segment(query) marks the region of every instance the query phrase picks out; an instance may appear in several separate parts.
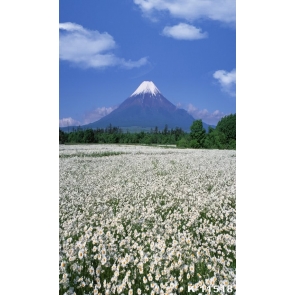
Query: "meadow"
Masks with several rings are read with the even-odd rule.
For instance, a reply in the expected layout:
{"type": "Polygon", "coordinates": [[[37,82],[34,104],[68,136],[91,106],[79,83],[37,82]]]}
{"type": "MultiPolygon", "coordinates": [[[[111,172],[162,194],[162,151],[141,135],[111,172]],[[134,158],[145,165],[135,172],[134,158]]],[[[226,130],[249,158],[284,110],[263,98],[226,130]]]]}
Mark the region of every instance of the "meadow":
{"type": "Polygon", "coordinates": [[[59,172],[60,181],[59,215],[59,294],[130,294],[236,294],[236,150],[213,150],[183,149],[147,146],[101,145],[60,145],[59,172]]]}

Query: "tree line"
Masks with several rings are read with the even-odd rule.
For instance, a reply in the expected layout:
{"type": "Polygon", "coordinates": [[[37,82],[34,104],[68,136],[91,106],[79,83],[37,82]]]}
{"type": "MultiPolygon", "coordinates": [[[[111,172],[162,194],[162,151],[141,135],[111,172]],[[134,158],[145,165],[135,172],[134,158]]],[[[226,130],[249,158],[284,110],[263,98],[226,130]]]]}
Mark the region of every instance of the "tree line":
{"type": "Polygon", "coordinates": [[[167,125],[161,131],[156,127],[148,132],[143,131],[134,133],[128,132],[123,132],[121,128],[110,125],[106,128],[91,129],[83,130],[81,127],[76,129],[71,132],[67,133],[59,129],[59,141],[61,144],[88,143],[110,143],[133,144],[144,144],[148,145],[157,144],[174,144],[179,147],[188,148],[222,149],[236,149],[236,114],[232,114],[222,118],[217,124],[216,128],[209,127],[208,133],[203,127],[202,120],[195,120],[190,127],[190,132],[184,132],[181,128],[169,129],[167,125]]]}

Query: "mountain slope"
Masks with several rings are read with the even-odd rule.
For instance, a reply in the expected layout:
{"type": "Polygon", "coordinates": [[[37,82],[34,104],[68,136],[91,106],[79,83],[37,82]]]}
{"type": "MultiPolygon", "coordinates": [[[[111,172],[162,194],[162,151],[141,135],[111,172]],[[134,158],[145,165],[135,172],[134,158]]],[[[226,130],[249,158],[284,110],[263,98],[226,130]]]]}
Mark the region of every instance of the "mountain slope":
{"type": "Polygon", "coordinates": [[[116,109],[111,113],[101,119],[100,120],[84,126],[90,128],[104,128],[111,124],[114,126],[125,127],[137,126],[144,127],[149,127],[153,128],[157,126],[159,129],[163,129],[166,124],[171,128],[180,127],[187,130],[195,119],[183,109],[179,109],[163,96],[153,82],[148,81],[144,81],[129,98],[128,98],[116,109]]]}
{"type": "MultiPolygon", "coordinates": [[[[121,103],[119,107],[106,116],[95,122],[82,126],[83,129],[92,128],[92,129],[101,128],[105,128],[112,124],[112,126],[121,127],[129,127],[138,126],[144,128],[154,128],[157,126],[159,130],[163,129],[167,123],[169,129],[179,127],[188,132],[190,131],[190,127],[195,119],[183,109],[178,108],[163,96],[153,82],[149,81],[143,81],[140,85],[128,98],[121,103]]],[[[203,123],[204,128],[207,130],[209,125],[203,123]]]]}

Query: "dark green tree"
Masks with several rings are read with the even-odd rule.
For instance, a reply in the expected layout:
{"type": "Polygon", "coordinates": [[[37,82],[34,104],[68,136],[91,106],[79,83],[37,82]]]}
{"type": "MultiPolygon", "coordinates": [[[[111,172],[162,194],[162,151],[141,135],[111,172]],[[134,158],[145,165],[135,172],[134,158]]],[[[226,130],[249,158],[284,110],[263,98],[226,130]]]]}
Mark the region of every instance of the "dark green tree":
{"type": "Polygon", "coordinates": [[[178,141],[177,142],[177,147],[186,148],[190,147],[190,142],[188,138],[184,136],[178,141]]]}
{"type": "Polygon", "coordinates": [[[59,142],[60,144],[64,144],[67,140],[67,134],[63,131],[60,129],[59,130],[59,142]]]}
{"type": "Polygon", "coordinates": [[[84,133],[83,141],[86,143],[94,143],[95,141],[94,135],[94,131],[91,129],[87,129],[84,133]]]}
{"type": "Polygon", "coordinates": [[[166,123],[163,131],[163,134],[166,135],[168,134],[168,126],[166,123]]]}
{"type": "Polygon", "coordinates": [[[199,120],[195,120],[191,126],[190,128],[191,132],[190,133],[191,141],[190,146],[193,148],[200,148],[204,147],[204,143],[206,134],[206,130],[203,128],[203,124],[201,119],[199,120]]]}
{"type": "Polygon", "coordinates": [[[75,132],[76,140],[76,142],[81,143],[85,142],[84,141],[84,131],[80,128],[79,127],[77,132],[75,132]]]}
{"type": "Polygon", "coordinates": [[[230,115],[223,117],[218,123],[216,127],[216,130],[221,132],[225,134],[226,138],[226,142],[229,143],[231,139],[232,140],[236,141],[236,114],[230,114],[230,115]]]}
{"type": "Polygon", "coordinates": [[[226,139],[225,134],[211,127],[209,127],[209,131],[206,135],[206,137],[204,143],[204,147],[210,149],[222,149],[226,148],[226,139]]]}

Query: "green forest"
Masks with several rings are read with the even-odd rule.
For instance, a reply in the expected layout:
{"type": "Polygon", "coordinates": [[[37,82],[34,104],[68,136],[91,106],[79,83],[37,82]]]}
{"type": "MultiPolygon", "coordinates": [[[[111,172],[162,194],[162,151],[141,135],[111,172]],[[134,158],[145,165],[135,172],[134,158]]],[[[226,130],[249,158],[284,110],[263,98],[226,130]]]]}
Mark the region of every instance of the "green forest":
{"type": "Polygon", "coordinates": [[[209,127],[208,133],[203,127],[202,120],[195,120],[190,127],[190,132],[185,132],[180,128],[170,129],[169,130],[167,124],[163,130],[158,130],[158,126],[148,132],[143,131],[134,133],[128,132],[124,132],[119,127],[115,127],[111,125],[104,129],[91,129],[83,130],[82,128],[78,128],[69,133],[59,130],[59,144],[92,143],[103,144],[107,143],[136,144],[155,145],[153,144],[174,145],[183,148],[216,149],[236,149],[236,114],[231,114],[224,117],[220,120],[215,128],[209,127]]]}

